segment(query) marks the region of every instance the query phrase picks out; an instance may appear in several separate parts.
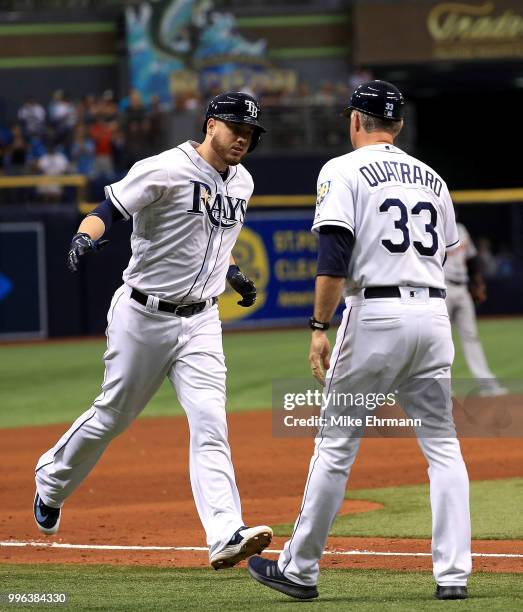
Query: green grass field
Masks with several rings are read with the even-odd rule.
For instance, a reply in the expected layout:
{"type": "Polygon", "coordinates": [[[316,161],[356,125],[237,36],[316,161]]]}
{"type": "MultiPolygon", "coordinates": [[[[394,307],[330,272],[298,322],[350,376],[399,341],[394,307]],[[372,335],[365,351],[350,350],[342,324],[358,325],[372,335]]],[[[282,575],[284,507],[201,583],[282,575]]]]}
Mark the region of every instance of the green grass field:
{"type": "MultiPolygon", "coordinates": [[[[335,521],[331,530],[332,536],[355,536],[372,537],[379,533],[381,537],[402,538],[431,538],[431,521],[428,485],[419,485],[370,489],[347,490],[346,499],[365,500],[382,503],[384,508],[363,513],[338,516],[335,521]]],[[[520,510],[523,506],[523,478],[512,478],[487,481],[471,481],[470,497],[472,528],[475,539],[523,539],[523,516],[520,510]]],[[[276,535],[287,536],[292,533],[292,524],[273,526],[276,535]]]]}
{"type": "MultiPolygon", "coordinates": [[[[219,572],[197,569],[174,569],[98,566],[40,566],[36,577],[34,567],[0,565],[0,592],[26,592],[67,593],[69,603],[64,609],[85,610],[204,610],[208,612],[293,610],[305,605],[307,611],[344,610],[367,612],[381,610],[404,612],[418,612],[422,610],[454,610],[508,612],[518,609],[516,598],[521,595],[521,582],[519,574],[474,574],[469,584],[470,600],[443,603],[432,598],[434,587],[432,575],[427,572],[395,572],[380,570],[323,570],[319,581],[320,600],[300,602],[263,587],[248,577],[246,570],[230,570],[219,572]]],[[[43,606],[16,605],[0,609],[49,609],[43,606]]],[[[53,609],[63,609],[56,603],[53,609]]]]}
{"type": "MultiPolygon", "coordinates": [[[[89,407],[98,394],[103,377],[102,355],[105,349],[105,342],[101,340],[68,343],[0,346],[0,386],[2,393],[0,412],[0,427],[10,427],[69,422],[89,407]]],[[[310,333],[306,330],[224,334],[224,346],[228,368],[228,411],[235,411],[271,407],[271,386],[274,379],[309,378],[307,357],[310,333]]],[[[521,358],[521,338],[523,334],[523,319],[505,319],[480,321],[480,333],[491,367],[498,377],[508,379],[523,379],[523,364],[521,358]]],[[[167,381],[158,392],[144,412],[144,416],[174,415],[183,413],[167,381]]],[[[457,378],[469,378],[458,341],[456,343],[456,357],[452,375],[457,378]]]]}

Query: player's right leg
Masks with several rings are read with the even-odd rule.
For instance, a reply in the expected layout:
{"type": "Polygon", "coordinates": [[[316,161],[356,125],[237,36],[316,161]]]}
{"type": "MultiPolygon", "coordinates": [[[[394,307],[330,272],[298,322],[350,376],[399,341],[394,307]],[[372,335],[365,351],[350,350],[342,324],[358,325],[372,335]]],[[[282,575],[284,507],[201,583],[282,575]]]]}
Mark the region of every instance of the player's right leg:
{"type": "Polygon", "coordinates": [[[54,446],[41,456],[37,463],[35,475],[37,491],[44,504],[52,508],[59,508],[90,472],[111,440],[125,429],[141,411],[161,384],[169,367],[178,330],[169,317],[169,327],[162,313],[152,313],[130,298],[128,289],[125,285],[115,292],[108,314],[107,349],[104,355],[105,375],[101,393],[87,411],[79,417],[54,446]]]}

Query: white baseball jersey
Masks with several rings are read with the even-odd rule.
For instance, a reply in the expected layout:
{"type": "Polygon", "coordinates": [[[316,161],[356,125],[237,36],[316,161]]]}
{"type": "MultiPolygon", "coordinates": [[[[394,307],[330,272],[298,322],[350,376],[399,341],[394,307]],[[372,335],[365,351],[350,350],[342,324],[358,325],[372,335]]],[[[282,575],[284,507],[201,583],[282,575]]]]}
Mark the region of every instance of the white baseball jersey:
{"type": "Polygon", "coordinates": [[[460,244],[459,247],[449,253],[444,267],[446,280],[454,283],[465,284],[468,282],[468,272],[466,262],[477,255],[477,251],[473,243],[467,230],[463,224],[459,223],[457,225],[460,244]]]}
{"type": "Polygon", "coordinates": [[[348,229],[355,235],[355,244],[349,266],[349,275],[353,288],[384,286],[409,286],[445,288],[444,272],[442,266],[446,251],[458,247],[459,241],[453,207],[448,188],[440,176],[425,164],[392,145],[378,144],[363,147],[327,162],[321,171],[318,180],[318,195],[313,230],[318,230],[323,225],[337,225],[348,229]]]}
{"type": "Polygon", "coordinates": [[[105,187],[105,194],[126,219],[133,217],[133,231],[131,239],[132,256],[122,278],[130,286],[148,294],[177,303],[190,303],[202,301],[220,295],[224,290],[231,251],[244,222],[247,205],[253,191],[253,181],[249,172],[240,164],[230,168],[226,180],[196,152],[197,142],[187,141],[179,146],[136,163],[123,179],[105,187]]]}

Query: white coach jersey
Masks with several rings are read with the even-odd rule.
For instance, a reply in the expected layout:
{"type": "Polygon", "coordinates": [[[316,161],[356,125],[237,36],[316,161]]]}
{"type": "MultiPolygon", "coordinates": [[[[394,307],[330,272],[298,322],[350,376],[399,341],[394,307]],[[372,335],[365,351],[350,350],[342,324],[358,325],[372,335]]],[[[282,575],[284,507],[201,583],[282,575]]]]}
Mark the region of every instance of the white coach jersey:
{"type": "Polygon", "coordinates": [[[457,225],[460,244],[458,248],[450,252],[444,267],[446,280],[458,284],[466,284],[468,280],[467,260],[477,256],[477,251],[473,243],[467,230],[463,224],[459,223],[457,225]]]}
{"type": "Polygon", "coordinates": [[[226,180],[195,151],[198,143],[187,141],[179,146],[136,163],[122,180],[104,188],[106,195],[126,219],[133,217],[133,230],[131,240],[132,256],[122,278],[126,283],[144,293],[177,303],[190,303],[202,301],[221,294],[224,290],[231,251],[244,222],[247,205],[254,189],[251,174],[240,164],[230,167],[226,180]]]}
{"type": "Polygon", "coordinates": [[[380,286],[409,286],[445,288],[444,272],[442,266],[446,250],[457,247],[459,241],[452,202],[446,184],[430,167],[390,144],[377,144],[363,147],[327,162],[321,171],[318,180],[318,193],[313,230],[318,230],[323,225],[337,225],[348,229],[356,236],[348,273],[352,285],[355,289],[380,286]]]}

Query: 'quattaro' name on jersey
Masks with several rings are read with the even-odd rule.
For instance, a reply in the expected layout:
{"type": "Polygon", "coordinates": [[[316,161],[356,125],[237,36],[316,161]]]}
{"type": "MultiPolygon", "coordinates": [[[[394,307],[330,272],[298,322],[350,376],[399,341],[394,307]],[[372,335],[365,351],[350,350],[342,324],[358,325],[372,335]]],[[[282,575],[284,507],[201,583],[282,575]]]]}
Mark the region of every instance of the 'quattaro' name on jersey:
{"type": "Polygon", "coordinates": [[[359,168],[359,171],[371,188],[389,182],[400,182],[405,184],[420,185],[424,186],[430,189],[439,197],[442,189],[442,181],[428,170],[424,169],[417,165],[393,161],[374,161],[359,168]]]}
{"type": "Polygon", "coordinates": [[[212,225],[225,229],[229,229],[235,226],[238,221],[243,224],[245,217],[247,203],[245,199],[224,195],[217,193],[212,201],[212,192],[210,186],[200,181],[192,180],[193,188],[193,207],[186,211],[191,214],[203,215],[202,205],[207,214],[212,225]],[[222,206],[224,209],[222,215],[222,206]]]}

